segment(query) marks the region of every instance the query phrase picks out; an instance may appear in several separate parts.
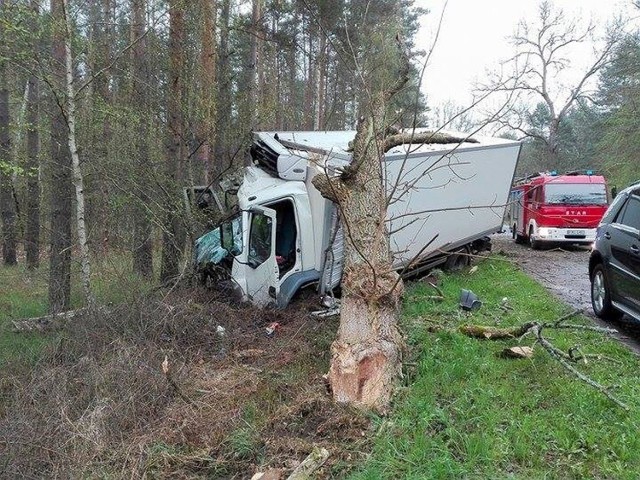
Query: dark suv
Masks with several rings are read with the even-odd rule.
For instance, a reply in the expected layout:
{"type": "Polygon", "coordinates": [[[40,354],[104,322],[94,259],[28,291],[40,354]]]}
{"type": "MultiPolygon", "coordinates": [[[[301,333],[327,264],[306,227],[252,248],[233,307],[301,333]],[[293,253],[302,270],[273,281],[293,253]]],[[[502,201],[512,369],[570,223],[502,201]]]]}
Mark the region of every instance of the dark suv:
{"type": "Polygon", "coordinates": [[[609,207],[597,229],[596,238],[589,262],[589,273],[591,281],[591,295],[593,310],[598,317],[606,319],[616,319],[627,314],[640,322],[640,182],[619,193],[609,207]]]}

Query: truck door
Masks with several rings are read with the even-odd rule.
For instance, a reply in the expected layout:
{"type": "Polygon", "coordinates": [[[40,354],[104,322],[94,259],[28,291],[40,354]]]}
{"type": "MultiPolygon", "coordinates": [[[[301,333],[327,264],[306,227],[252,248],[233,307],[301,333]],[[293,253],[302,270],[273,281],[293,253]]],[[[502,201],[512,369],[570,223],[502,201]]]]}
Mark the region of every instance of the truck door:
{"type": "Polygon", "coordinates": [[[247,287],[247,294],[253,303],[259,306],[265,306],[276,301],[279,289],[278,268],[275,251],[276,243],[276,212],[271,209],[257,206],[252,208],[250,216],[247,264],[250,268],[247,271],[246,281],[247,287]]]}

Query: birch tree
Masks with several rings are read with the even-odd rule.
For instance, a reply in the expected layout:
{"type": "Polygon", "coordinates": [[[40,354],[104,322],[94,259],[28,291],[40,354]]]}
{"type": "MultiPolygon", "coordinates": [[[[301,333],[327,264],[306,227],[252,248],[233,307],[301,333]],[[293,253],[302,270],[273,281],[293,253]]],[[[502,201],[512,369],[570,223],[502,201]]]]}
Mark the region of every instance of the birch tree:
{"type": "Polygon", "coordinates": [[[64,39],[66,94],[66,109],[67,139],[72,161],[72,180],[75,191],[76,209],[75,215],[81,268],[81,279],[86,302],[90,305],[94,302],[91,286],[91,269],[86,225],[85,204],[84,183],[76,137],[76,97],[74,77],[74,66],[71,47],[72,35],[72,23],[70,15],[68,0],[63,0],[63,10],[66,32],[64,39]]]}

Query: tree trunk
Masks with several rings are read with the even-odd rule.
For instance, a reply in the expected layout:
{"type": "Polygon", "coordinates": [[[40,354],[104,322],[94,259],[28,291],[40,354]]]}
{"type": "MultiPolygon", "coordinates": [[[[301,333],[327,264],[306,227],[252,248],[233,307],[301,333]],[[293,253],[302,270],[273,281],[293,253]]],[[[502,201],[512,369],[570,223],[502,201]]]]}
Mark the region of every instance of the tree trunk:
{"type": "Polygon", "coordinates": [[[347,234],[344,270],[342,281],[343,294],[338,335],[332,346],[332,356],[329,378],[335,401],[384,411],[390,399],[393,386],[400,372],[402,339],[396,326],[404,284],[393,269],[386,223],[386,193],[383,186],[382,168],[383,142],[380,130],[384,126],[383,103],[375,113],[359,123],[355,139],[351,173],[340,178],[316,177],[313,182],[319,190],[339,205],[341,220],[347,234]]]}
{"type": "Polygon", "coordinates": [[[197,154],[199,168],[204,170],[204,183],[208,184],[211,177],[215,178],[221,171],[219,163],[213,164],[211,155],[215,140],[215,116],[216,94],[215,90],[216,80],[216,55],[215,42],[216,20],[216,0],[201,0],[202,16],[201,53],[200,72],[201,96],[200,100],[202,110],[199,120],[198,136],[197,141],[199,146],[197,154]]]}
{"type": "MultiPolygon", "coordinates": [[[[51,164],[49,168],[51,176],[50,182],[51,198],[51,221],[50,234],[51,242],[49,284],[49,307],[50,313],[57,313],[68,309],[70,298],[70,274],[72,241],[71,233],[72,187],[70,175],[72,168],[67,135],[67,128],[63,111],[57,106],[52,106],[51,127],[51,164]]],[[[51,0],[52,36],[52,64],[56,70],[51,76],[52,86],[59,98],[64,96],[65,61],[65,31],[64,0],[51,0]]]]}
{"type": "Polygon", "coordinates": [[[261,4],[262,0],[253,0],[252,11],[252,21],[249,57],[246,68],[247,76],[247,94],[249,121],[248,127],[252,130],[258,128],[258,124],[259,120],[257,115],[258,95],[257,89],[258,85],[257,79],[259,47],[259,39],[258,37],[261,33],[261,4]]]}
{"type": "Polygon", "coordinates": [[[220,22],[220,41],[218,50],[217,81],[216,122],[217,126],[216,130],[215,151],[215,165],[220,167],[220,174],[227,167],[228,147],[228,140],[227,138],[228,126],[231,120],[231,104],[232,94],[229,61],[229,42],[230,0],[221,0],[220,22]]]}
{"type": "Polygon", "coordinates": [[[76,210],[76,223],[78,243],[81,265],[81,279],[87,305],[92,305],[94,301],[91,285],[91,277],[90,258],[87,235],[85,211],[84,181],[76,140],[76,99],[74,81],[73,61],[71,48],[72,28],[68,0],[63,0],[66,31],[64,43],[66,75],[66,108],[68,143],[72,161],[72,179],[75,190],[76,210]]]}
{"type": "Polygon", "coordinates": [[[134,210],[133,266],[134,272],[148,278],[153,276],[153,257],[152,228],[148,213],[148,207],[151,201],[148,191],[147,183],[150,177],[147,118],[149,114],[147,91],[147,86],[149,82],[149,68],[146,58],[147,51],[145,38],[140,38],[145,34],[146,24],[146,0],[131,0],[131,41],[136,42],[132,49],[131,74],[131,103],[138,114],[137,129],[135,141],[135,165],[136,177],[134,181],[134,188],[136,195],[134,210]]]}
{"type": "Polygon", "coordinates": [[[326,35],[320,33],[319,57],[317,63],[317,86],[315,103],[315,107],[314,130],[318,130],[324,128],[325,121],[324,117],[325,111],[326,72],[326,60],[327,52],[326,35]]]}
{"type": "MultiPolygon", "coordinates": [[[[40,144],[38,123],[39,119],[39,78],[34,74],[30,74],[28,81],[28,92],[26,117],[27,129],[27,162],[26,166],[27,180],[26,225],[25,247],[27,268],[32,269],[38,268],[39,264],[40,236],[40,205],[39,158],[40,144]]],[[[31,5],[33,20],[31,24],[34,32],[38,30],[39,0],[31,0],[31,5]]],[[[33,46],[34,58],[37,58],[38,41],[34,40],[33,46]]]]}
{"type": "Polygon", "coordinates": [[[169,37],[169,93],[167,113],[168,119],[167,128],[166,173],[167,179],[171,182],[169,186],[171,190],[167,203],[167,218],[165,227],[163,231],[163,244],[161,278],[164,281],[177,277],[182,250],[185,242],[185,229],[179,212],[183,211],[181,200],[180,190],[183,186],[184,170],[182,155],[183,122],[182,107],[184,63],[184,19],[183,2],[179,0],[170,0],[169,5],[170,26],[169,37]]]}
{"type": "MultiPolygon", "coordinates": [[[[5,28],[2,21],[0,21],[0,150],[0,206],[2,221],[2,241],[3,261],[4,265],[13,265],[17,264],[16,239],[16,207],[13,195],[11,169],[13,165],[11,146],[8,77],[8,64],[7,57],[9,53],[5,51],[5,28]]],[[[0,16],[5,16],[5,0],[0,0],[0,16]]]]}
{"type": "Polygon", "coordinates": [[[384,154],[391,146],[385,135],[386,130],[385,109],[389,100],[408,83],[410,67],[409,60],[398,37],[397,42],[402,61],[397,81],[386,90],[372,93],[368,113],[358,123],[350,165],[344,168],[339,176],[320,175],[313,178],[313,183],[323,195],[337,203],[346,239],[342,289],[343,293],[338,334],[331,348],[332,355],[329,378],[334,398],[337,402],[384,411],[389,404],[394,386],[401,371],[402,338],[397,327],[404,282],[393,269],[386,218],[387,197],[383,182],[384,154]]]}

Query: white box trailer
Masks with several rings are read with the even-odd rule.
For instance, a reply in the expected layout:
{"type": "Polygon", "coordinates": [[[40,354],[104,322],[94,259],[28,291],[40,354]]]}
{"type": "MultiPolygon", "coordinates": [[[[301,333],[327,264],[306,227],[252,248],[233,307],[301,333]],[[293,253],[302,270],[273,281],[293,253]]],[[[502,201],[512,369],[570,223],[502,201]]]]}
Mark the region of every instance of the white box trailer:
{"type": "MultiPolygon", "coordinates": [[[[338,286],[342,275],[344,236],[336,205],[321,196],[311,182],[316,175],[334,175],[352,160],[348,146],[355,136],[354,130],[333,132],[256,132],[250,152],[252,164],[245,168],[243,181],[237,193],[239,211],[221,225],[198,240],[195,247],[195,262],[203,279],[212,278],[231,287],[240,296],[259,305],[275,303],[281,308],[286,306],[298,290],[311,284],[316,284],[321,294],[338,286]]],[[[520,150],[520,142],[498,138],[474,137],[477,143],[444,144],[414,144],[395,147],[386,154],[383,180],[389,196],[388,219],[394,267],[406,273],[434,267],[442,263],[468,259],[465,254],[477,251],[488,242],[486,236],[500,230],[520,150]]]]}

